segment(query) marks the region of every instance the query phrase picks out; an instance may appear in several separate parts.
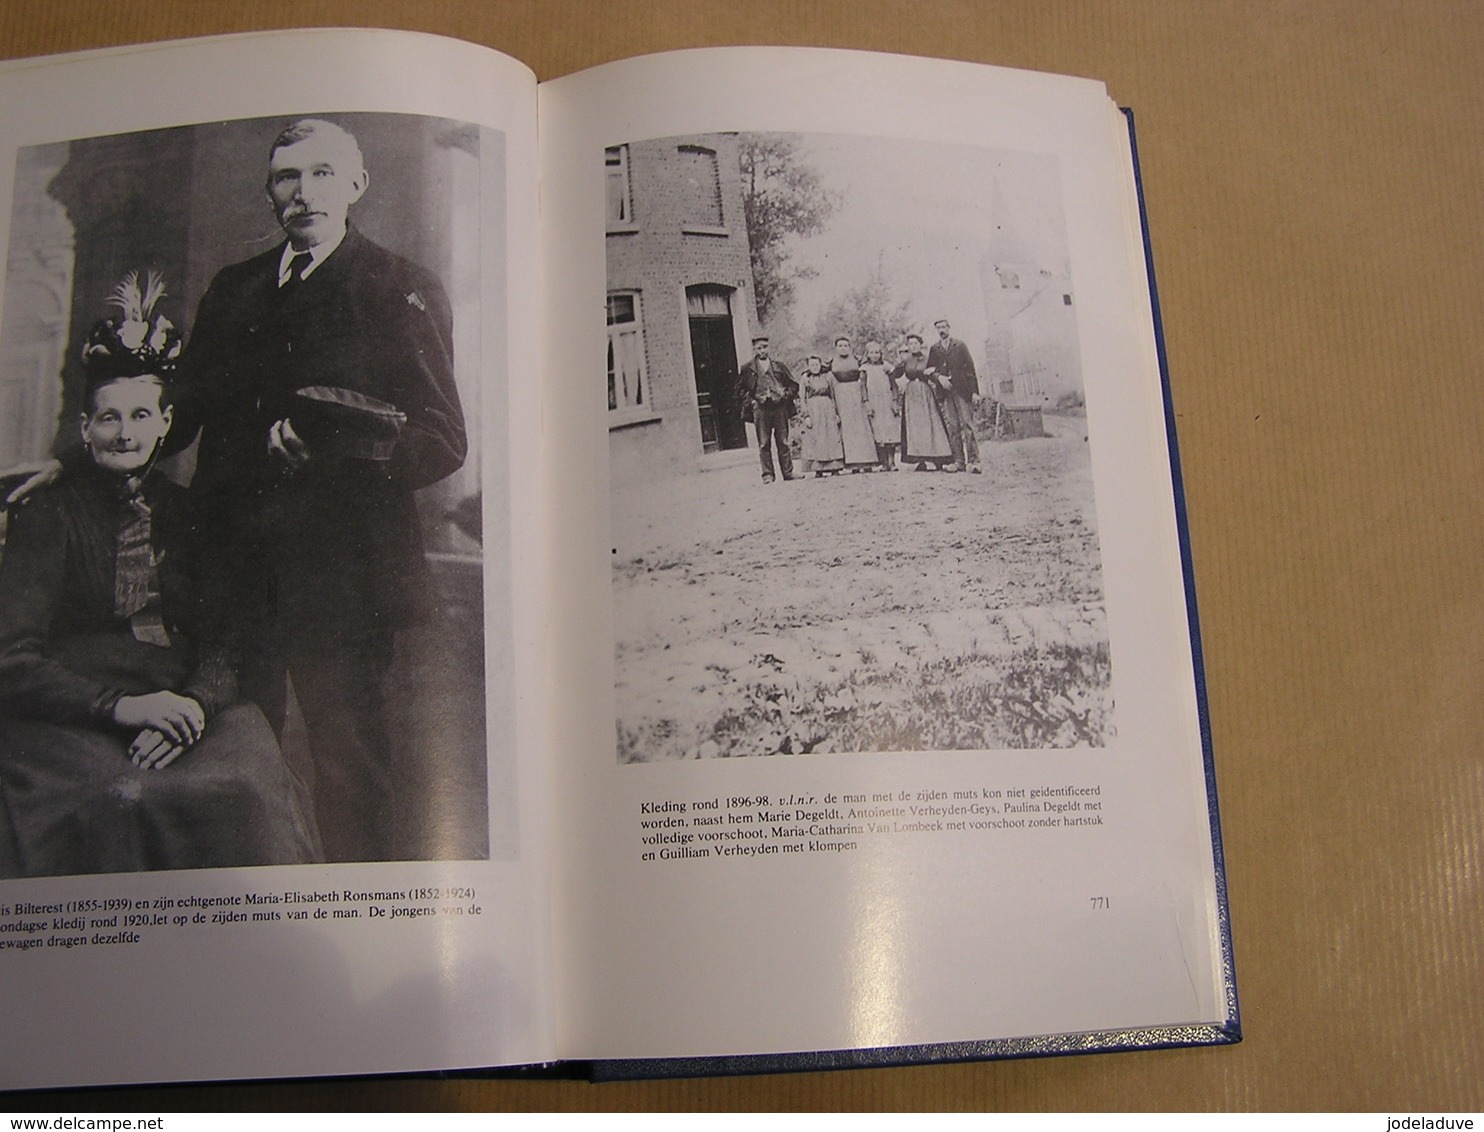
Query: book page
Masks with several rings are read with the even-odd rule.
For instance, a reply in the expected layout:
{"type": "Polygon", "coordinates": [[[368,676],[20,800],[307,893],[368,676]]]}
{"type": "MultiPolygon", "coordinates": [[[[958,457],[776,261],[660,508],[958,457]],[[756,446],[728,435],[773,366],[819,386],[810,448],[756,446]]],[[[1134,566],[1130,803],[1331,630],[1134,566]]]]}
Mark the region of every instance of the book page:
{"type": "Polygon", "coordinates": [[[561,815],[557,929],[563,1055],[605,1058],[693,1057],[1018,1039],[1022,1050],[1130,1044],[1133,1029],[1221,1027],[1235,1010],[1223,963],[1206,778],[1163,410],[1126,127],[1099,83],[944,62],[824,51],[749,49],[665,55],[610,65],[541,86],[550,468],[555,516],[552,656],[561,815]]]}
{"type": "Polygon", "coordinates": [[[11,509],[0,566],[0,971],[0,1087],[365,1073],[524,1062],[549,1058],[540,548],[543,542],[536,397],[536,150],[535,79],[520,63],[466,44],[398,33],[325,31],[244,36],[19,62],[0,69],[0,239],[7,247],[0,340],[0,470],[68,451],[62,478],[11,509]]]}

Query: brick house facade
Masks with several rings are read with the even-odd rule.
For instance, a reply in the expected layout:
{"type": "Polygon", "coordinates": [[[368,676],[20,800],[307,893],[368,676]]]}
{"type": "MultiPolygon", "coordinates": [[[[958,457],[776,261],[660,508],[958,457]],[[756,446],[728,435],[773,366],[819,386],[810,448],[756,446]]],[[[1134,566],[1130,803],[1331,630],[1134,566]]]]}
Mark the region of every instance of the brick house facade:
{"type": "Polygon", "coordinates": [[[704,134],[635,142],[606,150],[607,197],[608,383],[611,469],[616,484],[694,471],[756,443],[741,421],[735,394],[738,367],[751,356],[750,340],[757,317],[735,134],[704,134]]]}

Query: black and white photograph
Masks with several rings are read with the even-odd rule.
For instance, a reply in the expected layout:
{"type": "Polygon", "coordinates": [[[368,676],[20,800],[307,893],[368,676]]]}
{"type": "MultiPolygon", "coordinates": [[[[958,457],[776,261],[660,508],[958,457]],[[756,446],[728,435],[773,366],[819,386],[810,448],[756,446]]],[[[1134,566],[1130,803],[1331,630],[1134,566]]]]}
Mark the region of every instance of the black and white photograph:
{"type": "Polygon", "coordinates": [[[802,754],[1105,747],[1115,733],[1112,677],[1074,284],[1058,159],[1049,155],[871,136],[769,133],[717,133],[633,141],[605,149],[608,396],[617,759],[622,763],[802,754]]]}
{"type": "Polygon", "coordinates": [[[513,821],[489,814],[506,768],[486,766],[484,514],[503,515],[504,501],[483,499],[482,390],[492,358],[479,314],[497,280],[486,278],[485,249],[503,247],[503,233],[482,232],[482,195],[503,190],[504,135],[457,121],[393,113],[307,113],[41,143],[17,150],[0,341],[0,770],[0,878],[393,860],[480,860],[514,854],[513,821]]]}

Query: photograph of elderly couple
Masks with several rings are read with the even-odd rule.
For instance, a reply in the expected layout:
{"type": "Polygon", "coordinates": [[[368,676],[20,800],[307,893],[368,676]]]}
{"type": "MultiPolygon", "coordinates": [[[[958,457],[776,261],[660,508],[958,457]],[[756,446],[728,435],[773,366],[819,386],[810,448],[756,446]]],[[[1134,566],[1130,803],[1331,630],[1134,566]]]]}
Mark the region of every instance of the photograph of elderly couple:
{"type": "Polygon", "coordinates": [[[617,759],[622,763],[820,753],[1104,747],[1114,734],[1114,699],[1073,276],[1058,160],[1046,155],[885,137],[772,133],[718,133],[633,141],[606,148],[607,382],[611,492],[617,759]]]}
{"type": "Polygon", "coordinates": [[[61,141],[18,150],[0,337],[0,459],[5,515],[0,553],[0,878],[334,862],[487,858],[507,848],[489,843],[481,480],[481,309],[496,281],[482,279],[481,195],[503,187],[503,136],[459,122],[391,114],[301,115],[61,141]]]}

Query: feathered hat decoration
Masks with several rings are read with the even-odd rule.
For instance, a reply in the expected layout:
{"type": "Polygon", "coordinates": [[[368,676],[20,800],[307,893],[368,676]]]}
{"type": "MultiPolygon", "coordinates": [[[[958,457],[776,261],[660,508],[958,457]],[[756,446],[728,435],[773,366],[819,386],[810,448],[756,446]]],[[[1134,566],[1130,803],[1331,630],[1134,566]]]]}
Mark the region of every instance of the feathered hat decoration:
{"type": "Polygon", "coordinates": [[[94,326],[83,346],[82,360],[90,378],[133,376],[148,374],[164,377],[173,371],[183,347],[181,335],[167,317],[155,313],[156,304],[166,295],[163,277],[152,271],[148,272],[141,289],[139,271],[130,271],[113,289],[105,303],[120,310],[122,317],[105,319],[94,326]]]}

